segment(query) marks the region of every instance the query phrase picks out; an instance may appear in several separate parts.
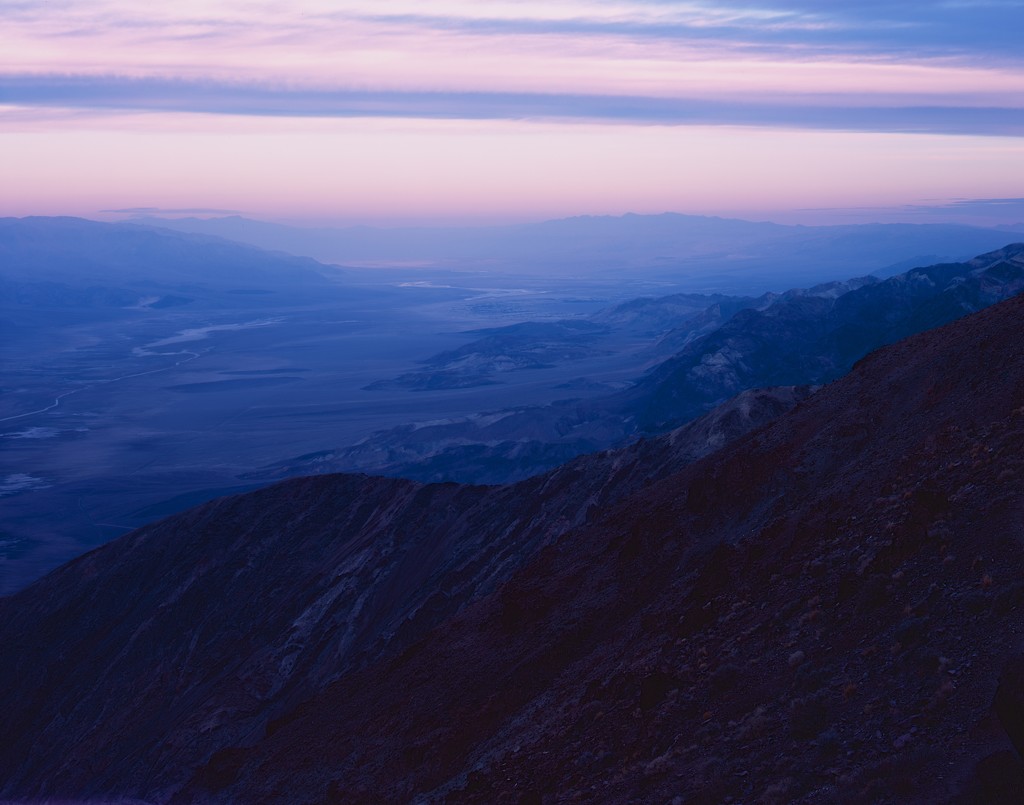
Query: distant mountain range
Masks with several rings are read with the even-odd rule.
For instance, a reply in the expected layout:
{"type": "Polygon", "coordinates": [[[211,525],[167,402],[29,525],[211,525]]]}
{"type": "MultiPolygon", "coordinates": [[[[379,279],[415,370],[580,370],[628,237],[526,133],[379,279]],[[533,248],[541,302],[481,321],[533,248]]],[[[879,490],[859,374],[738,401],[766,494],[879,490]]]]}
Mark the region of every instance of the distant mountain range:
{"type": "MultiPolygon", "coordinates": [[[[1002,802],[1019,791],[1024,658],[1018,645],[1024,604],[1021,475],[1024,471],[1024,297],[1018,296],[942,328],[925,331],[861,358],[848,375],[822,388],[748,392],[684,429],[618,451],[589,456],[518,485],[486,487],[336,475],[290,480],[264,490],[220,500],[138,530],[66,565],[0,605],[0,709],[0,798],[209,802],[633,802],[1002,802]]],[[[959,266],[938,267],[862,287],[833,299],[797,294],[773,308],[735,315],[702,353],[688,352],[649,377],[650,389],[669,389],[701,365],[700,400],[760,374],[751,360],[766,358],[766,375],[839,374],[853,353],[1006,292],[1021,277],[1021,246],[959,266]],[[854,310],[869,324],[863,333],[850,325],[854,310]],[[769,348],[770,338],[785,332],[785,347],[769,348]]],[[[652,421],[665,422],[669,397],[645,397],[652,421]]]]}
{"type": "Polygon", "coordinates": [[[555,274],[583,277],[626,274],[633,277],[686,283],[685,290],[706,293],[754,294],[875,272],[884,276],[931,263],[959,261],[1006,244],[1008,231],[950,224],[875,224],[836,226],[792,226],[742,220],[668,213],[660,215],[588,216],[528,224],[486,227],[410,228],[299,228],[235,217],[214,218],[135,218],[140,224],[221,237],[272,250],[313,257],[324,262],[346,265],[430,265],[473,271],[555,274]]]}
{"type": "Polygon", "coordinates": [[[640,430],[656,430],[675,425],[710,405],[743,389],[758,386],[827,382],[847,372],[854,362],[873,349],[981,309],[1024,290],[1024,244],[1016,244],[968,261],[913,269],[886,280],[828,294],[788,294],[765,308],[742,310],[719,328],[656,368],[625,396],[636,409],[640,430]]]}
{"type": "Polygon", "coordinates": [[[230,295],[272,291],[280,294],[329,286],[330,277],[341,273],[305,257],[277,254],[224,239],[125,224],[105,224],[77,218],[0,218],[0,290],[4,307],[47,308],[83,311],[117,308],[138,303],[141,297],[160,308],[189,302],[189,294],[214,295],[225,305],[230,307],[230,295]]]}
{"type": "MultiPolygon", "coordinates": [[[[248,477],[265,479],[317,472],[362,471],[434,481],[451,480],[495,483],[519,479],[562,463],[573,456],[605,448],[640,435],[663,432],[688,421],[743,390],[760,387],[819,384],[835,380],[872,349],[976,311],[1024,290],[1024,244],[1016,244],[969,261],[914,269],[885,280],[867,278],[750,299],[718,300],[699,315],[691,315],[661,339],[682,347],[675,355],[659,363],[630,388],[596,398],[492,412],[467,418],[404,426],[375,434],[350,447],[321,451],[251,473],[248,477]]],[[[454,353],[440,355],[412,378],[423,387],[467,376],[458,361],[474,355],[473,373],[485,366],[492,370],[507,355],[533,355],[523,337],[531,331],[523,325],[491,333],[454,353]]],[[[612,323],[630,309],[654,309],[657,302],[628,303],[594,318],[612,323]]],[[[597,341],[594,331],[577,324],[571,335],[579,349],[597,341]]],[[[667,307],[677,309],[679,297],[668,297],[667,307]]]]}

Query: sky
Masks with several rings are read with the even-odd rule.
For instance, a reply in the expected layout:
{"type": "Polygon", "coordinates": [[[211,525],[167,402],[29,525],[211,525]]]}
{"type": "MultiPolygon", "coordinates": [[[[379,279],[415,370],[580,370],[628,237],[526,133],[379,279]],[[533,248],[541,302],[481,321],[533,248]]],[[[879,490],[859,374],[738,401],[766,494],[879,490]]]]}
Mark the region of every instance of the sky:
{"type": "Polygon", "coordinates": [[[113,220],[139,213],[232,215],[308,224],[496,223],[588,214],[683,212],[809,223],[880,220],[940,220],[990,224],[1024,222],[1024,0],[776,0],[671,2],[664,0],[293,0],[289,2],[182,0],[167,5],[131,0],[0,0],[0,215],[66,214],[113,220]]]}

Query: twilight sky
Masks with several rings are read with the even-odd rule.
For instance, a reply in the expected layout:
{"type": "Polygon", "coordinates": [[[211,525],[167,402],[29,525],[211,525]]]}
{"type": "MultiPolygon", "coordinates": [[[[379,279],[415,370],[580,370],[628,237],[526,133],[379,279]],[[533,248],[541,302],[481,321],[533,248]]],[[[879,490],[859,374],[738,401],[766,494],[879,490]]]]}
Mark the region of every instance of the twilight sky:
{"type": "Polygon", "coordinates": [[[670,2],[666,0],[322,0],[180,0],[166,5],[129,0],[0,0],[0,215],[65,214],[118,218],[114,210],[236,211],[254,217],[309,223],[495,222],[585,214],[678,211],[797,221],[958,220],[985,223],[1024,221],[1024,0],[775,0],[670,2]]]}

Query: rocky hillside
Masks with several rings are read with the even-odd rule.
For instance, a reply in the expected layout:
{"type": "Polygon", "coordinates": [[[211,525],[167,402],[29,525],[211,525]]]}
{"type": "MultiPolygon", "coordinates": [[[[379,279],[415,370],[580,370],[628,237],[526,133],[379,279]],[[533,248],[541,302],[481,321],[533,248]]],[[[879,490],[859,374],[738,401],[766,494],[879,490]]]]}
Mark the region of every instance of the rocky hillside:
{"type": "MultiPolygon", "coordinates": [[[[298,480],[202,507],[104,546],[0,604],[0,704],[7,718],[0,742],[0,797],[132,797],[153,802],[866,802],[1009,802],[1019,792],[1024,604],[1024,503],[1019,486],[1024,467],[1024,296],[879,351],[781,417],[691,464],[682,460],[647,478],[643,468],[671,454],[671,439],[635,445],[636,454],[604,454],[524,484],[489,489],[332,475],[298,480]]],[[[717,425],[707,420],[691,442],[713,446],[717,425]]]]}
{"type": "Polygon", "coordinates": [[[315,698],[210,759],[175,798],[181,803],[288,797],[302,802],[608,802],[915,803],[1018,802],[1022,767],[1024,504],[1019,481],[1024,470],[1024,298],[1019,298],[875,353],[793,411],[707,458],[632,494],[547,548],[491,595],[447,620],[406,651],[336,680],[315,698]]]}
{"type": "Polygon", "coordinates": [[[342,676],[401,652],[471,602],[491,592],[545,546],[621,498],[781,414],[809,394],[808,389],[776,389],[748,393],[678,431],[625,449],[582,458],[547,474],[509,487],[434,485],[362,476],[324,476],[294,480],[254,493],[223,499],[147,527],[71,563],[11,599],[0,599],[0,638],[9,649],[0,658],[0,707],[7,714],[0,749],[0,796],[133,794],[162,801],[218,750],[249,742],[342,676]]]}

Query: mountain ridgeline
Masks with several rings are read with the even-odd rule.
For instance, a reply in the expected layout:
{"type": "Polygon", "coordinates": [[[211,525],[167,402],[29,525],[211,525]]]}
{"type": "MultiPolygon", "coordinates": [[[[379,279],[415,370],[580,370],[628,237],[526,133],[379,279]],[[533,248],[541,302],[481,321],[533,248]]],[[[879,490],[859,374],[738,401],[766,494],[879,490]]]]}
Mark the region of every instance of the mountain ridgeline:
{"type": "MultiPolygon", "coordinates": [[[[595,398],[526,407],[420,425],[408,425],[376,433],[350,447],[322,451],[252,472],[248,477],[262,479],[317,472],[360,471],[432,481],[509,482],[533,475],[579,455],[678,427],[747,388],[821,384],[839,377],[871,350],[954,319],[1024,291],[1024,244],[1016,244],[965,262],[913,269],[885,280],[868,277],[754,298],[716,299],[707,309],[690,311],[660,339],[678,351],[657,363],[630,388],[595,398]]],[[[655,301],[628,303],[593,317],[594,323],[623,320],[631,327],[645,307],[649,312],[641,327],[650,323],[655,301]]],[[[485,355],[493,367],[509,349],[522,350],[522,328],[515,328],[516,339],[485,355]]],[[[662,307],[677,311],[681,304],[693,305],[694,297],[668,297],[662,307]]],[[[478,341],[461,352],[479,355],[485,348],[478,341]]],[[[422,384],[437,376],[421,371],[415,376],[422,384]]],[[[441,375],[450,375],[451,367],[439,359],[441,375]]]]}
{"type": "Polygon", "coordinates": [[[181,784],[181,770],[193,767],[211,751],[254,731],[259,732],[344,674],[398,653],[471,602],[493,591],[540,550],[620,499],[777,416],[808,395],[808,389],[754,390],[675,432],[616,451],[581,458],[543,476],[504,487],[424,485],[411,481],[348,475],[294,479],[253,494],[222,499],[145,528],[63,567],[8,602],[19,658],[0,679],[11,684],[33,667],[48,667],[35,698],[24,698],[11,715],[10,741],[0,754],[19,758],[4,774],[30,774],[38,759],[24,733],[41,729],[37,745],[49,744],[66,759],[44,772],[69,781],[65,789],[103,793],[103,786],[90,787],[94,770],[79,764],[86,754],[126,751],[145,724],[163,720],[177,736],[157,751],[164,771],[136,769],[155,785],[181,784]],[[133,703],[112,717],[115,745],[93,746],[59,717],[38,719],[39,708],[74,708],[87,722],[98,718],[112,697],[133,703]],[[104,672],[114,655],[118,663],[146,670],[92,689],[62,690],[63,686],[104,672]],[[190,664],[197,637],[218,659],[173,683],[183,685],[178,705],[167,700],[167,682],[190,664]],[[51,649],[75,653],[75,669],[53,666],[37,654],[37,616],[58,630],[45,632],[51,649]],[[91,574],[97,560],[107,569],[101,584],[82,587],[71,579],[91,574]],[[128,599],[133,608],[108,623],[97,614],[117,609],[128,599]],[[79,617],[108,633],[101,641],[87,634],[79,617]],[[267,622],[254,630],[254,607],[266,613],[267,622]],[[180,619],[187,610],[190,629],[182,632],[180,619]],[[196,729],[197,718],[220,726],[196,729]],[[190,568],[186,579],[166,571],[190,568]],[[214,710],[192,708],[204,698],[214,710]]]}
{"type": "Polygon", "coordinates": [[[114,309],[137,302],[140,294],[166,296],[166,305],[190,301],[183,293],[218,294],[222,305],[225,292],[314,290],[329,287],[326,267],[312,259],[274,253],[219,238],[124,224],[108,224],[76,218],[31,217],[22,219],[0,218],[0,285],[6,307],[114,309]]]}
{"type": "Polygon", "coordinates": [[[683,422],[708,406],[745,388],[796,383],[821,383],[837,378],[871,350],[971,313],[1024,290],[1024,244],[1017,244],[962,263],[916,268],[891,278],[834,294],[793,293],[762,309],[743,310],[725,324],[658,367],[627,395],[641,430],[657,430],[683,422]]]}
{"type": "Polygon", "coordinates": [[[566,276],[602,276],[627,274],[650,280],[678,282],[684,276],[692,291],[714,288],[730,293],[747,293],[848,277],[858,272],[890,274],[920,265],[960,259],[1000,247],[1012,236],[1005,230],[950,224],[875,224],[816,226],[786,225],[726,218],[669,213],[657,215],[583,216],[526,224],[487,227],[323,228],[295,228],[232,216],[217,218],[140,218],[139,224],[213,236],[344,265],[380,265],[409,263],[485,267],[487,271],[519,271],[566,276]]]}
{"type": "Polygon", "coordinates": [[[961,265],[920,270],[834,296],[795,293],[764,309],[738,313],[599,411],[631,410],[655,428],[703,410],[741,383],[766,377],[826,381],[853,369],[820,389],[790,383],[742,393],[673,431],[584,457],[519,483],[488,487],[345,475],[300,478],[203,505],[122,537],[66,565],[0,604],[0,705],[7,718],[0,740],[0,798],[223,802],[696,802],[1011,802],[1024,771],[1024,645],[1024,498],[1024,295],[963,315],[1020,290],[1023,245],[961,265]],[[700,380],[692,407],[662,391],[682,387],[684,377],[700,380]]]}

